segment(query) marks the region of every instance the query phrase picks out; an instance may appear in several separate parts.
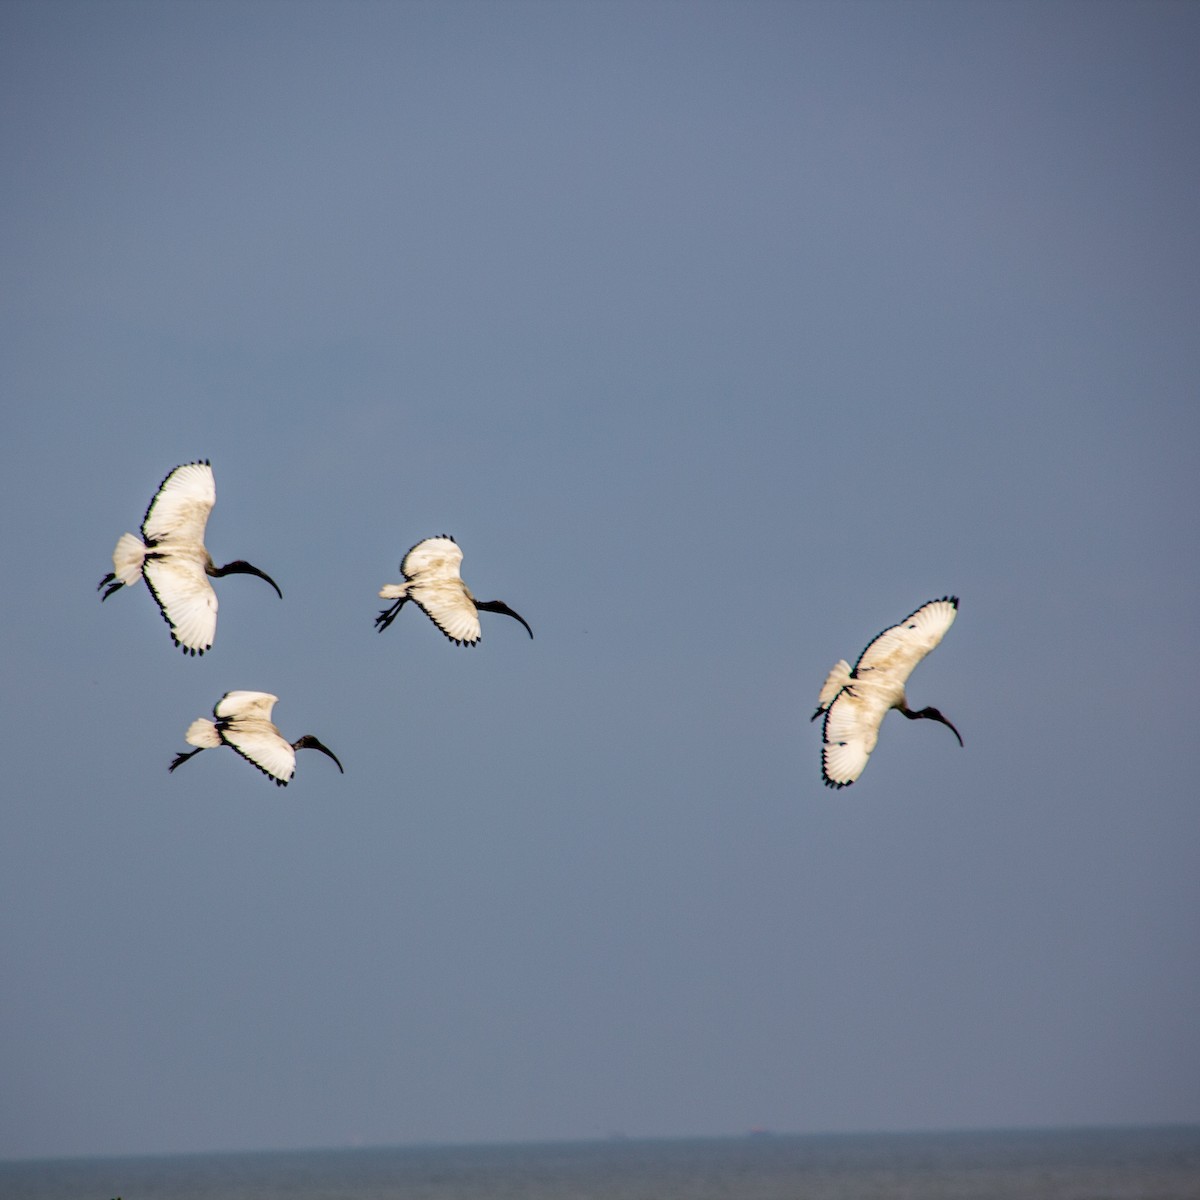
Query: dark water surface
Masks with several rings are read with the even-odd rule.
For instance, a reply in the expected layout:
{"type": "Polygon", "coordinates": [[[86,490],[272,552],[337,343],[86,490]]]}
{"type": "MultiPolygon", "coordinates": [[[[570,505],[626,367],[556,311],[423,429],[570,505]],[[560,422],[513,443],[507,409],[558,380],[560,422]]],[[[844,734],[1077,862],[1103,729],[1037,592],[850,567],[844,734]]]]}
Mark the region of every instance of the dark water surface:
{"type": "Polygon", "coordinates": [[[1159,1128],[972,1132],[932,1134],[772,1135],[733,1138],[351,1149],[0,1162],[0,1198],[16,1200],[289,1200],[677,1200],[1051,1200],[1200,1200],[1200,1126],[1159,1128]]]}

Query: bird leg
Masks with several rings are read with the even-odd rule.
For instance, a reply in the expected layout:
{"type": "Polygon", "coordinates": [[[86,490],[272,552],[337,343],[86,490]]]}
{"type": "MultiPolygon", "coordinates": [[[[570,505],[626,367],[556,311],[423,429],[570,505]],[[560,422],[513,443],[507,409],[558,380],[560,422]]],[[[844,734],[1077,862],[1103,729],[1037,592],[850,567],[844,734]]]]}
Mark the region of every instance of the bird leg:
{"type": "Polygon", "coordinates": [[[375,625],[380,633],[390,626],[409,597],[405,595],[399,598],[391,607],[382,611],[375,619],[375,625]]]}
{"type": "Polygon", "coordinates": [[[200,747],[189,752],[182,752],[177,755],[168,767],[168,772],[173,772],[181,765],[195,755],[201,752],[205,747],[200,747]]]}

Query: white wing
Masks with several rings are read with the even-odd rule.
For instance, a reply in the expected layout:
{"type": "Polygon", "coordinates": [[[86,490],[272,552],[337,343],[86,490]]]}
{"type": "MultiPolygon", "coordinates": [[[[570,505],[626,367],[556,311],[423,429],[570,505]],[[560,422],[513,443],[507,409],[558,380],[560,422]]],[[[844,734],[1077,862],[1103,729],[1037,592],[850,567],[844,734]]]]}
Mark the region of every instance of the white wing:
{"type": "Polygon", "coordinates": [[[823,727],[822,763],[824,780],[831,787],[840,788],[853,783],[861,774],[877,743],[880,724],[888,708],[885,696],[872,689],[861,690],[852,682],[841,689],[827,711],[823,727]]]}
{"type": "Polygon", "coordinates": [[[282,736],[269,719],[277,697],[272,694],[248,691],[234,691],[226,694],[214,708],[214,715],[223,721],[222,738],[231,748],[281,785],[286,785],[295,774],[295,750],[282,736]]]}
{"type": "Polygon", "coordinates": [[[407,593],[448,637],[457,642],[474,645],[482,636],[477,610],[461,578],[459,569],[463,556],[461,549],[448,535],[423,540],[410,550],[401,564],[401,569],[409,583],[407,593]]]}
{"type": "Polygon", "coordinates": [[[255,691],[235,690],[225,694],[214,707],[214,714],[218,719],[231,721],[255,718],[270,721],[274,704],[278,702],[278,697],[272,694],[255,691]]]}
{"type": "Polygon", "coordinates": [[[423,576],[432,579],[460,579],[459,567],[463,558],[462,550],[451,537],[444,535],[423,540],[410,549],[401,563],[401,570],[406,579],[413,580],[423,576]]]}
{"type": "Polygon", "coordinates": [[[148,544],[172,541],[194,543],[202,546],[207,519],[215,503],[215,482],[211,466],[206,461],[177,466],[163,481],[148,508],[142,524],[143,537],[148,544]]]}
{"type": "Polygon", "coordinates": [[[882,720],[890,708],[903,701],[905,681],[922,658],[938,645],[956,617],[958,597],[947,597],[925,604],[901,622],[878,635],[862,653],[849,677],[841,677],[842,662],[835,666],[821,692],[821,703],[828,703],[823,729],[822,775],[829,786],[841,788],[854,782],[861,774],[876,745],[882,720]],[[831,700],[826,697],[840,683],[831,700]]]}
{"type": "Polygon", "coordinates": [[[861,654],[854,668],[853,675],[860,678],[868,672],[877,672],[888,677],[889,683],[903,685],[914,668],[941,640],[955,619],[958,601],[957,597],[945,597],[924,605],[896,625],[880,633],[861,654]]]}
{"type": "Polygon", "coordinates": [[[142,573],[170,629],[173,641],[187,652],[200,655],[212,647],[215,636],[218,607],[218,600],[199,559],[193,554],[169,553],[162,557],[148,557],[142,567],[142,573]]]}
{"type": "Polygon", "coordinates": [[[482,632],[477,610],[461,581],[435,580],[427,583],[414,581],[408,593],[444,634],[455,641],[472,645],[479,641],[482,632]]]}
{"type": "Polygon", "coordinates": [[[254,721],[244,726],[240,723],[229,727],[222,733],[225,743],[263,772],[285,786],[295,774],[295,751],[272,726],[254,721]]]}

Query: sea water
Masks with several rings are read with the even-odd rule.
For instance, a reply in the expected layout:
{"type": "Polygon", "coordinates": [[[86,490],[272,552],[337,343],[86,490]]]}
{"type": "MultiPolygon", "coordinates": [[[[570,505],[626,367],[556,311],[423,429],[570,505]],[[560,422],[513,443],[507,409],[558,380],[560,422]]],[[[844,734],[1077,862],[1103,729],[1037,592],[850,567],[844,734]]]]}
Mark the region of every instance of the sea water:
{"type": "Polygon", "coordinates": [[[632,1140],[514,1145],[376,1148],[0,1162],[0,1196],[7,1200],[360,1200],[872,1200],[1200,1200],[1200,1126],[1159,1128],[834,1135],[759,1135],[735,1138],[632,1140]]]}

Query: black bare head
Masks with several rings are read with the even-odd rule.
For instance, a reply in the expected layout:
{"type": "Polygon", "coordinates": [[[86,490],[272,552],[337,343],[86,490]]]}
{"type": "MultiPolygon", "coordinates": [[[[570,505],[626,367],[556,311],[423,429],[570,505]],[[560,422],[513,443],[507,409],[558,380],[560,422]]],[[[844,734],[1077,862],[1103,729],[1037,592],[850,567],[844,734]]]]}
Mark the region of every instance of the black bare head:
{"type": "Polygon", "coordinates": [[[213,577],[220,577],[231,574],[248,574],[256,576],[269,583],[276,591],[280,599],[282,599],[282,592],[273,579],[267,574],[251,564],[243,560],[237,560],[221,567],[209,566],[206,572],[213,577]]]}
{"type": "Polygon", "coordinates": [[[342,765],[334,753],[313,735],[305,735],[292,743],[293,748],[297,750],[305,748],[315,749],[323,753],[335,762],[340,772],[344,774],[342,765]]]}
{"type": "Polygon", "coordinates": [[[475,601],[475,607],[479,610],[499,613],[508,615],[521,623],[526,629],[532,640],[533,636],[530,626],[521,616],[502,601],[496,600],[487,602],[475,601]]]}
{"type": "Polygon", "coordinates": [[[918,711],[899,710],[910,719],[931,719],[939,722],[949,727],[959,741],[960,747],[964,744],[960,734],[952,723],[938,710],[932,707],[926,707],[918,711]]]}

